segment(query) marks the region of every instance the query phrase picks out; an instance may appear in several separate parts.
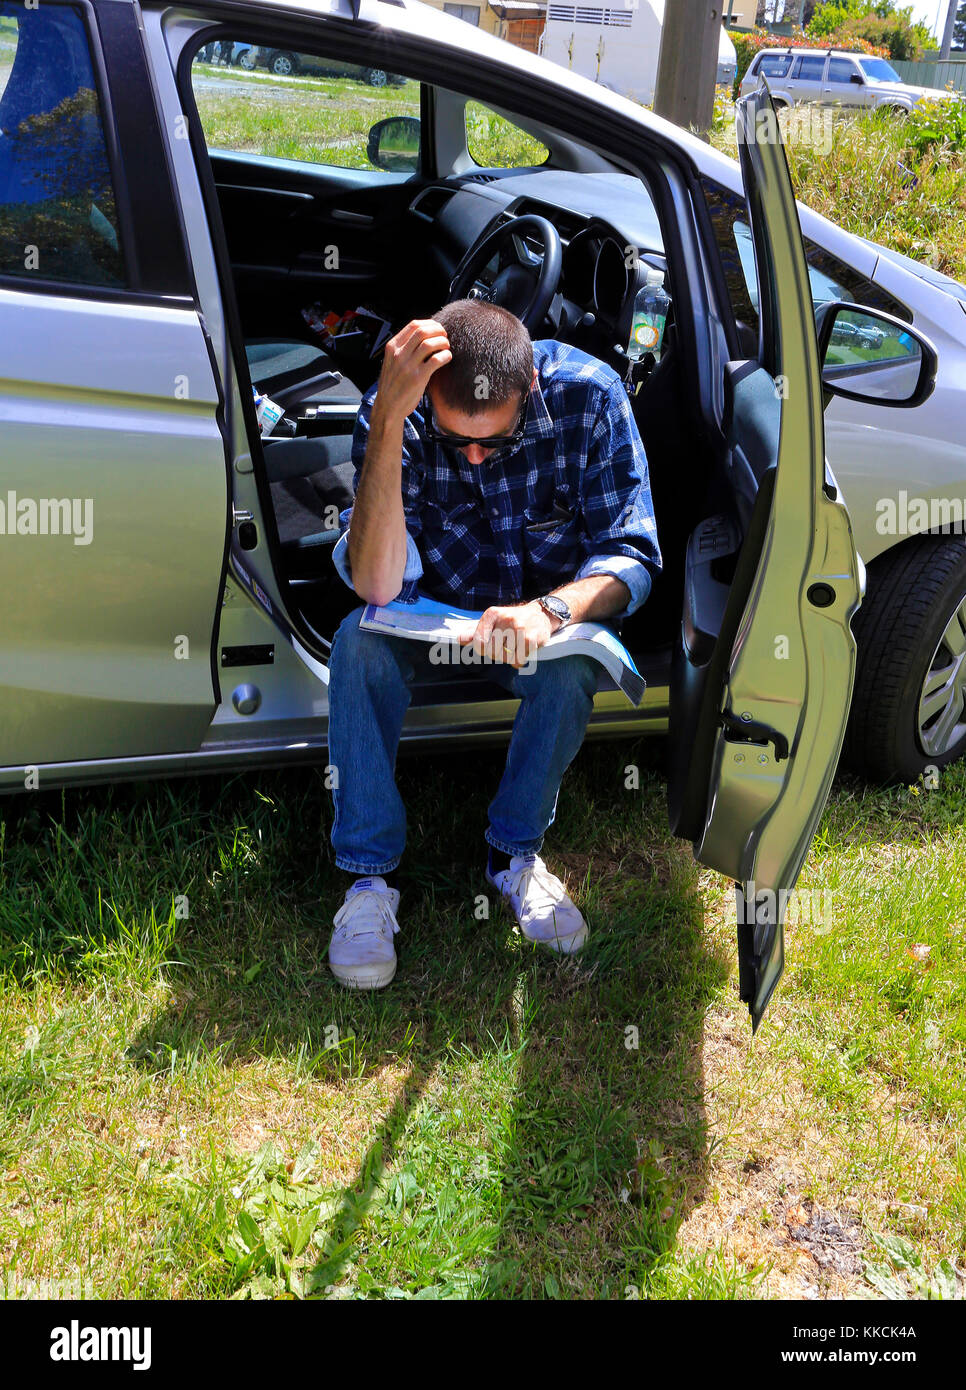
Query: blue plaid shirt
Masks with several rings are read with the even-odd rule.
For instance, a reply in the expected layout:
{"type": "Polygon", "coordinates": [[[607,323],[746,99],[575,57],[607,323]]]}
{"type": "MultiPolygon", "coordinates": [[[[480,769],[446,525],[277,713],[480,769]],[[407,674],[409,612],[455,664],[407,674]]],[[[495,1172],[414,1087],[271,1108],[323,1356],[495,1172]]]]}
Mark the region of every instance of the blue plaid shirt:
{"type": "MultiPolygon", "coordinates": [[[[407,559],[399,600],[412,601],[419,593],[454,606],[480,610],[527,601],[575,579],[606,573],[625,582],[631,599],[617,619],[634,612],[647,597],[661,563],[645,453],[624,386],[616,372],[580,350],[552,339],[533,343],[537,379],[530,394],[523,442],[475,466],[455,448],[425,441],[418,408],[404,422],[402,488],[407,534],[407,559]]],[[[368,439],[369,421],[377,384],[362,399],[351,448],[357,488],[368,439]]],[[[346,536],[352,509],[340,514],[341,533],[333,555],[338,573],[351,586],[346,536]]]]}

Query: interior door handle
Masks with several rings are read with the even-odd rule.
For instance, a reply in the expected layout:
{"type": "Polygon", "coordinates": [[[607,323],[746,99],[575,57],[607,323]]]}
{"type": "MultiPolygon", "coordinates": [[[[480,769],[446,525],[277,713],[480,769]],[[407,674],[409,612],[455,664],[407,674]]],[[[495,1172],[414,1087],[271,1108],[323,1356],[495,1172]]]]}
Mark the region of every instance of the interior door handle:
{"type": "Polygon", "coordinates": [[[345,209],[333,209],[331,213],[332,219],[338,221],[349,222],[360,225],[372,225],[375,219],[372,215],[345,209]]]}

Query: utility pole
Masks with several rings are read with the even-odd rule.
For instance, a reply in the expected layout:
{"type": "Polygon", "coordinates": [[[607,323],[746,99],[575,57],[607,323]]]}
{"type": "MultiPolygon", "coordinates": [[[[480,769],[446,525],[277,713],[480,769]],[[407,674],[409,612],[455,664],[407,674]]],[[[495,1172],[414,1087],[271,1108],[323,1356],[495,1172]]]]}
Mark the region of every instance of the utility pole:
{"type": "Polygon", "coordinates": [[[685,128],[692,127],[705,139],[711,126],[722,21],[721,0],[665,0],[665,6],[653,110],[659,115],[685,128]]]}
{"type": "Polygon", "coordinates": [[[945,26],[941,47],[939,61],[945,61],[949,60],[956,16],[961,0],[949,0],[945,26]]]}

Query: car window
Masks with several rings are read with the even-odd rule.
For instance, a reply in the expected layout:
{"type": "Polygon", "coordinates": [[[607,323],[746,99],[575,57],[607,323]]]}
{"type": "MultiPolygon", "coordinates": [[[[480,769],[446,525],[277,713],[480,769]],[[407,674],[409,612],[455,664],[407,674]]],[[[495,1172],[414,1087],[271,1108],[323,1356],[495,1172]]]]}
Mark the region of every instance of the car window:
{"type": "Polygon", "coordinates": [[[829,64],[828,81],[838,83],[851,83],[852,76],[858,73],[858,69],[850,60],[841,58],[831,58],[829,64]]]}
{"type": "Polygon", "coordinates": [[[363,66],[286,48],[257,45],[233,38],[209,43],[196,52],[191,69],[192,89],[209,150],[237,152],[327,166],[375,171],[414,169],[419,165],[420,84],[382,68],[363,66]],[[394,118],[407,118],[382,135],[380,165],[373,164],[370,133],[376,124],[394,118]],[[384,157],[394,137],[398,147],[395,160],[384,157]]]}
{"type": "Polygon", "coordinates": [[[87,31],[82,14],[69,6],[51,3],[30,10],[17,3],[0,3],[0,273],[28,279],[63,281],[82,286],[123,287],[128,283],[118,230],[117,209],[87,31]]]}
{"type": "Polygon", "coordinates": [[[796,80],[817,81],[822,79],[825,65],[825,55],[807,55],[799,57],[796,61],[792,77],[796,80]]]}
{"type": "MultiPolygon", "coordinates": [[[[758,280],[744,197],[703,176],[702,182],[731,305],[736,320],[754,328],[758,322],[758,280]]],[[[913,315],[907,307],[869,279],[806,237],[803,238],[814,307],[828,300],[841,300],[879,309],[912,323],[913,315]]]]}
{"type": "Polygon", "coordinates": [[[885,60],[881,58],[859,58],[860,66],[868,78],[875,81],[901,82],[901,78],[894,68],[885,60]]]}
{"type": "Polygon", "coordinates": [[[760,57],[757,73],[769,77],[783,77],[787,75],[792,61],[790,55],[771,55],[765,54],[760,57]]]}
{"type": "Polygon", "coordinates": [[[465,126],[467,150],[475,163],[484,168],[522,168],[542,165],[549,157],[549,150],[539,141],[478,101],[468,100],[465,106],[465,126]]]}

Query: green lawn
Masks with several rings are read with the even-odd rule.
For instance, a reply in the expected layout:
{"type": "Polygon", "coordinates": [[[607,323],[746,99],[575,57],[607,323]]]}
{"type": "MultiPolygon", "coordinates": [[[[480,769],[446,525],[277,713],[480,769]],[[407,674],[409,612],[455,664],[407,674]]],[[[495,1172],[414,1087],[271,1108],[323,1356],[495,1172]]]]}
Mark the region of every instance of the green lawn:
{"type": "MultiPolygon", "coordinates": [[[[398,978],[372,997],[341,992],[324,965],[328,932],[344,886],[328,854],[329,798],[317,769],[26,796],[0,804],[0,1281],[9,1293],[88,1291],[102,1297],[349,1296],[749,1297],[962,1296],[966,1243],[966,981],[961,884],[966,876],[965,769],[943,773],[938,790],[836,784],[792,909],[785,978],[755,1040],[736,992],[733,913],[726,884],[668,835],[654,745],[617,742],[585,747],[567,778],[546,857],[567,879],[593,928],[586,952],[571,962],[534,953],[485,895],[482,862],[486,793],[498,780],[501,750],[403,760],[399,776],[411,813],[398,978]],[[641,764],[640,791],[626,789],[625,768],[641,764]]],[[[789,153],[802,199],[857,231],[966,276],[964,156],[941,143],[915,160],[899,130],[856,120],[825,159],[798,145],[789,153]]],[[[250,78],[250,102],[210,93],[201,104],[211,143],[350,164],[360,160],[369,124],[406,108],[406,88],[373,94],[353,83],[330,83],[327,97],[294,86],[284,130],[250,78]]],[[[522,155],[511,133],[482,126],[505,161],[522,155]]]]}
{"type": "Polygon", "coordinates": [[[0,1027],[0,1260],[10,1288],[79,1287],[105,1297],[273,1295],[684,1297],[867,1295],[888,1275],[907,1293],[917,1273],[939,1293],[957,1284],[942,1260],[962,1264],[966,1250],[963,926],[958,887],[966,868],[965,772],[948,773],[938,792],[837,786],[801,883],[825,910],[789,928],[787,975],[755,1041],[736,993],[733,926],[724,880],[696,869],[688,848],[668,836],[654,744],[588,744],[568,776],[547,857],[568,879],[594,931],[582,958],[566,962],[533,952],[498,909],[481,919],[484,807],[502,758],[496,751],[403,760],[399,777],[411,812],[398,977],[384,993],[346,994],[329,977],[323,954],[343,885],[328,855],[329,798],[316,769],[25,797],[3,805],[0,1027]],[[642,766],[640,791],[625,790],[627,764],[642,766]]]}

